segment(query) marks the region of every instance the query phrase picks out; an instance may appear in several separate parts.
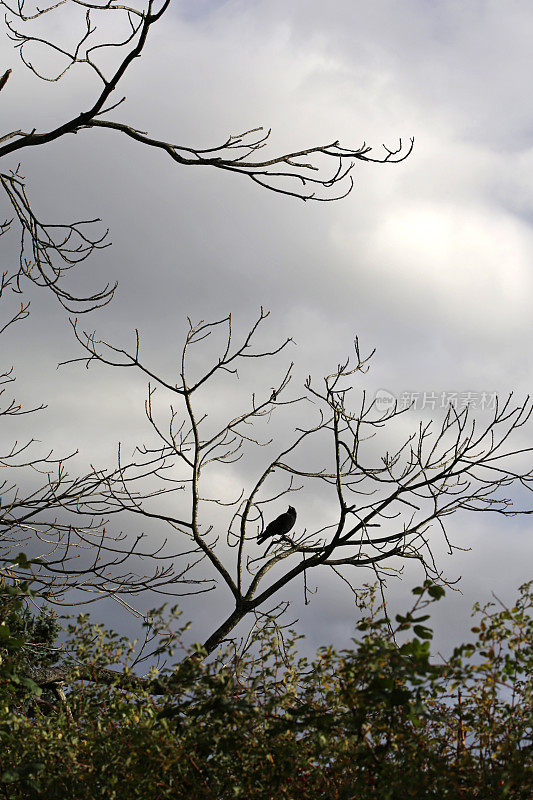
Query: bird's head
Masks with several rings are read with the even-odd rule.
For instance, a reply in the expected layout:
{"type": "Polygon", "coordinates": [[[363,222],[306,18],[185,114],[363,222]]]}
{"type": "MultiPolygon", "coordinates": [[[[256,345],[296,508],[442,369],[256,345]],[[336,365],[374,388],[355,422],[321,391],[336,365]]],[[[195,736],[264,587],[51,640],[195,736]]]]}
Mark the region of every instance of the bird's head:
{"type": "Polygon", "coordinates": [[[296,511],[294,507],[290,506],[289,505],[288,511],[287,513],[295,517],[296,517],[296,511]]]}

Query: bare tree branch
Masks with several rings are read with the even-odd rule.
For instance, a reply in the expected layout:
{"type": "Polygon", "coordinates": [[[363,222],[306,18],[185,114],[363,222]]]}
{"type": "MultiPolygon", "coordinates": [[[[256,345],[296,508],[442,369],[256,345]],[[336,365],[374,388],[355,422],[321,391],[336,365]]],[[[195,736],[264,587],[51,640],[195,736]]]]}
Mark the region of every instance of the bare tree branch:
{"type": "Polygon", "coordinates": [[[8,2],[0,3],[7,9],[6,26],[25,66],[43,80],[58,81],[77,65],[89,66],[101,84],[100,92],[84,111],[48,131],[14,131],[0,138],[0,157],[31,147],[49,143],[67,134],[90,128],[107,128],[147,146],[162,150],[177,164],[189,166],[205,166],[245,175],[254,182],[272,191],[306,200],[328,201],[345,197],[353,187],[352,170],[356,162],[399,163],[408,157],[413,147],[413,139],[405,148],[401,140],[394,150],[383,145],[384,155],[372,156],[372,148],[365,143],[358,147],[344,147],[337,141],[307,147],[267,158],[258,158],[257,153],[267,146],[270,134],[261,127],[230,135],[223,141],[209,148],[201,148],[158,139],[122,121],[101,118],[123,104],[125,98],[111,98],[134,60],[140,56],[145,46],[151,27],[158,22],[169,7],[170,0],[150,0],[135,7],[109,2],[100,5],[71,0],[71,6],[79,7],[84,17],[83,28],[69,49],[47,39],[25,30],[25,24],[62,8],[62,1],[29,13],[24,11],[24,2],[12,7],[8,2]],[[100,27],[93,20],[110,12],[118,12],[126,23],[124,37],[117,41],[98,41],[96,32],[100,27]],[[35,44],[45,47],[59,58],[63,64],[54,75],[48,77],[25,55],[26,49],[35,44]],[[127,52],[107,75],[101,63],[103,55],[122,48],[127,52]],[[334,165],[332,170],[327,166],[331,161],[334,165]]]}
{"type": "MultiPolygon", "coordinates": [[[[517,461],[533,451],[531,447],[514,447],[513,436],[530,421],[532,406],[530,399],[513,406],[511,397],[497,407],[488,423],[480,425],[468,408],[459,411],[451,407],[439,425],[422,422],[397,451],[376,459],[376,445],[368,443],[402,413],[395,407],[383,414],[364,396],[354,410],[347,404],[354,377],[367,371],[369,357],[362,357],[356,339],[354,364],[345,361],[317,387],[309,377],[303,395],[287,398],[291,369],[283,371],[277,387],[253,396],[249,408],[231,416],[225,424],[210,421],[224,380],[238,379],[238,366],[280,354],[291,341],[269,350],[255,350],[253,340],[268,315],[262,310],[248,334],[235,343],[230,317],[211,323],[191,324],[182,351],[177,377],[158,376],[142,362],[139,333],[132,353],[73,328],[88,355],[83,360],[89,367],[95,360],[116,367],[135,367],[150,378],[145,412],[156,443],[138,447],[139,461],[119,465],[115,471],[99,474],[101,485],[89,489],[93,509],[96,495],[100,513],[126,512],[167,524],[170,536],[190,540],[212,582],[221,581],[230,591],[233,607],[204,643],[204,652],[213,652],[245,618],[259,612],[266,602],[279,599],[286,587],[318,567],[335,571],[355,590],[353,568],[370,568],[381,581],[408,560],[418,560],[427,578],[447,583],[433,555],[431,542],[439,530],[451,551],[461,548],[449,540],[445,519],[457,511],[487,511],[506,516],[531,513],[531,506],[515,507],[509,493],[514,488],[532,491],[533,468],[521,469],[517,461]],[[338,510],[328,523],[310,530],[296,527],[260,553],[255,542],[265,525],[265,508],[298,490],[300,509],[305,509],[305,496],[314,495],[321,484],[338,510]],[[247,469],[247,478],[236,498],[207,497],[202,489],[213,467],[232,470],[235,460],[242,458],[254,466],[264,450],[264,467],[247,469]],[[302,420],[309,410],[317,417],[313,423],[298,426],[276,454],[274,440],[263,441],[260,431],[264,420],[299,406],[302,420]],[[152,509],[150,502],[168,490],[158,484],[169,468],[176,483],[181,482],[183,515],[179,518],[152,509]],[[199,377],[189,378],[189,351],[218,333],[220,352],[199,377]],[[168,423],[163,425],[153,401],[157,389],[175,396],[184,414],[171,405],[168,423]],[[309,465],[309,444],[319,436],[333,454],[332,465],[309,465]],[[230,515],[225,538],[221,520],[230,515]],[[220,513],[212,514],[212,503],[219,505],[220,513]],[[289,481],[279,489],[283,475],[289,481]]],[[[165,575],[156,590],[164,591],[165,575]]]]}

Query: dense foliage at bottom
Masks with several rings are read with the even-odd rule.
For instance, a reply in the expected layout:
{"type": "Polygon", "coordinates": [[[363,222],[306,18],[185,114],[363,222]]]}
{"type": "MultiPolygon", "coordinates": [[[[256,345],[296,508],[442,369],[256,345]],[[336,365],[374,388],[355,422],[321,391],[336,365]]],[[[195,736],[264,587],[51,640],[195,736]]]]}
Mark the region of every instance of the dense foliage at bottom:
{"type": "MultiPolygon", "coordinates": [[[[0,678],[0,797],[13,799],[108,800],[207,798],[364,800],[406,798],[466,798],[524,800],[530,797],[533,774],[532,699],[533,624],[531,583],[523,586],[513,608],[494,603],[475,609],[474,641],[457,648],[447,660],[431,658],[427,606],[445,593],[430,582],[414,590],[414,607],[391,624],[375,601],[375,591],[369,587],[361,601],[364,615],[351,648],[341,652],[322,647],[313,663],[298,657],[293,633],[283,643],[274,625],[256,632],[252,646],[240,655],[222,654],[209,664],[193,659],[181,693],[159,697],[86,682],[64,687],[67,701],[46,702],[28,675],[33,669],[58,659],[51,649],[58,630],[48,613],[35,618],[25,609],[24,588],[2,587],[0,614],[0,678]]],[[[133,649],[126,641],[81,616],[67,628],[60,658],[127,670],[133,649]]],[[[169,635],[161,639],[161,648],[171,651],[169,635]]]]}

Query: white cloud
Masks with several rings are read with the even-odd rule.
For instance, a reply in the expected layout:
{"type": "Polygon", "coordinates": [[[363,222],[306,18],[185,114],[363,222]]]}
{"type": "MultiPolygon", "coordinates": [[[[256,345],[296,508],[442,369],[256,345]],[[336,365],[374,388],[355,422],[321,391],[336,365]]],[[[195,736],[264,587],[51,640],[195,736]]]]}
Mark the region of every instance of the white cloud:
{"type": "MultiPolygon", "coordinates": [[[[389,207],[373,228],[364,235],[362,247],[358,232],[354,235],[345,230],[337,230],[335,240],[346,255],[352,253],[371,275],[382,296],[386,292],[389,303],[402,306],[401,314],[418,314],[422,320],[428,316],[445,327],[458,327],[477,338],[477,333],[482,331],[487,345],[493,338],[514,336],[530,324],[530,300],[533,289],[533,236],[529,225],[498,209],[447,203],[406,203],[394,209],[389,207]]],[[[354,283],[358,282],[358,274],[354,273],[354,283]]]]}

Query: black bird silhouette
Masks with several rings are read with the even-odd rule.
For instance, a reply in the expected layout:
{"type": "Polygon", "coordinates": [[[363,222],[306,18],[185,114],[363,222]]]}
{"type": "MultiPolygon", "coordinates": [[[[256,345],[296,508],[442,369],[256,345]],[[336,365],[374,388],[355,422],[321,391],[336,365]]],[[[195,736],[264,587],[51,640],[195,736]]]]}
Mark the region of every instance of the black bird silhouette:
{"type": "Polygon", "coordinates": [[[258,534],[258,544],[260,545],[269,538],[274,537],[280,537],[288,533],[293,527],[295,523],[297,515],[295,508],[289,505],[288,511],[282,514],[268,524],[265,530],[258,534]]]}

